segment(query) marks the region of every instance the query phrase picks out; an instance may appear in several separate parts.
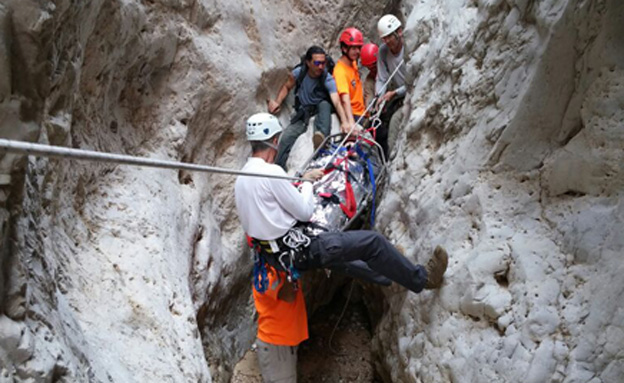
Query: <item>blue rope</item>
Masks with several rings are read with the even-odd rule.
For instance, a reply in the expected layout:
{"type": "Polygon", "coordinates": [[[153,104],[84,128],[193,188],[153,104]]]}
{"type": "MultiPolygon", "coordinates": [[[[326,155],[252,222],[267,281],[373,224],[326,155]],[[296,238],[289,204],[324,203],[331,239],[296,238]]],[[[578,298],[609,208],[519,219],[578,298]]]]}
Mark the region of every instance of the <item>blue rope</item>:
{"type": "Polygon", "coordinates": [[[361,148],[358,143],[356,150],[358,155],[366,160],[368,167],[369,176],[372,187],[372,200],[371,223],[371,228],[375,227],[374,226],[375,220],[375,208],[376,186],[374,172],[372,162],[369,156],[363,152],[361,148]]]}
{"type": "Polygon", "coordinates": [[[375,178],[373,170],[373,166],[371,160],[367,155],[366,158],[368,166],[369,174],[369,175],[371,182],[373,191],[372,192],[372,201],[371,222],[371,228],[373,228],[375,223],[375,212],[376,186],[375,178]]]}
{"type": "Polygon", "coordinates": [[[291,265],[290,270],[290,274],[293,281],[297,281],[300,277],[300,273],[299,272],[295,267],[291,265]]]}
{"type": "Polygon", "coordinates": [[[267,290],[268,286],[268,275],[266,265],[262,256],[254,249],[254,283],[254,287],[259,293],[263,294],[267,290]]]}

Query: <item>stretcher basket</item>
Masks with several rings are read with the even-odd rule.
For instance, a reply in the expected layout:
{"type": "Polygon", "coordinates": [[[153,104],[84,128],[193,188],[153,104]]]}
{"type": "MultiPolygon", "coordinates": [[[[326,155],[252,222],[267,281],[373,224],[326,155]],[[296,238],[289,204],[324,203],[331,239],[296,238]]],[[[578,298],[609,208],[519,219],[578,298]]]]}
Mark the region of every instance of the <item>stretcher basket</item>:
{"type": "Polygon", "coordinates": [[[325,175],[319,180],[314,183],[315,210],[307,230],[309,234],[314,235],[323,232],[334,232],[347,230],[359,223],[370,213],[371,229],[374,225],[374,219],[376,195],[378,187],[383,181],[387,173],[386,159],[381,146],[368,135],[357,137],[351,137],[342,145],[345,135],[341,133],[326,137],[319,147],[305,163],[297,174],[301,175],[310,170],[320,168],[325,169],[325,175]]]}

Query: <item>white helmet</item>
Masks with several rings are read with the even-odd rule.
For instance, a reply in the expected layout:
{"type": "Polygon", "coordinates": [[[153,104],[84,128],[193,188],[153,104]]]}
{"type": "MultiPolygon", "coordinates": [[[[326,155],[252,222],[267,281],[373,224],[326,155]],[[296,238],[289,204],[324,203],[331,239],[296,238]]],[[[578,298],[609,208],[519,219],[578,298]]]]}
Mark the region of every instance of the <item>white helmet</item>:
{"type": "Polygon", "coordinates": [[[402,25],[398,18],[391,14],[387,14],[380,18],[377,26],[379,37],[382,38],[387,36],[394,32],[402,26],[402,25]]]}
{"type": "Polygon", "coordinates": [[[282,127],[278,120],[274,115],[267,113],[257,113],[248,118],[246,125],[246,135],[248,141],[265,141],[282,132],[282,127]]]}

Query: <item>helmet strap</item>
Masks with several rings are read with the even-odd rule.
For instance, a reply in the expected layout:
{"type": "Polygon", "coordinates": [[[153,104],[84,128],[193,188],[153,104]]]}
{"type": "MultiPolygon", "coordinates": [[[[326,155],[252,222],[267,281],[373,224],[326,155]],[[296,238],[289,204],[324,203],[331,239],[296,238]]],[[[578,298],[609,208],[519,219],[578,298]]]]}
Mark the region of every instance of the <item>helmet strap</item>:
{"type": "Polygon", "coordinates": [[[342,42],[340,43],[341,51],[341,52],[343,56],[347,56],[348,55],[349,47],[348,45],[342,42]]]}
{"type": "Polygon", "coordinates": [[[278,141],[279,143],[279,138],[280,134],[278,133],[269,139],[264,141],[263,142],[264,145],[269,147],[275,150],[275,151],[279,151],[278,147],[276,144],[278,141]],[[272,143],[275,141],[276,143],[272,143]]]}
{"type": "Polygon", "coordinates": [[[267,141],[263,141],[262,143],[267,146],[277,151],[278,151],[278,146],[272,143],[267,141]]]}

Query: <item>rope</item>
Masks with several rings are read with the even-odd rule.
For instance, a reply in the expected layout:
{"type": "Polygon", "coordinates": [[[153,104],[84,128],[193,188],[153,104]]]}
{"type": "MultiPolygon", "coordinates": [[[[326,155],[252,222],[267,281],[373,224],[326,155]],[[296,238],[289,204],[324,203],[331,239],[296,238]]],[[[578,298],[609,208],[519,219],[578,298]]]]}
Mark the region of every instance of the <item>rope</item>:
{"type": "Polygon", "coordinates": [[[372,136],[376,139],[376,133],[377,129],[381,126],[382,123],[381,118],[381,114],[386,103],[385,99],[381,104],[376,114],[373,115],[370,121],[371,121],[371,127],[366,131],[372,132],[372,136]]]}
{"type": "Polygon", "coordinates": [[[253,271],[254,279],[253,283],[256,290],[257,291],[262,294],[267,290],[268,286],[268,275],[266,266],[266,262],[263,258],[259,251],[255,249],[253,250],[254,256],[254,262],[253,271]]]}
{"type": "Polygon", "coordinates": [[[346,311],[350,301],[352,293],[354,288],[355,280],[352,279],[350,288],[345,304],[341,313],[331,333],[329,338],[328,343],[330,349],[335,355],[340,356],[345,356],[349,354],[339,352],[333,348],[332,343],[333,338],[338,327],[346,311]]]}
{"type": "Polygon", "coordinates": [[[255,173],[209,166],[172,161],[160,160],[148,158],[78,149],[17,141],[4,139],[0,139],[0,155],[4,152],[15,153],[44,157],[65,158],[111,163],[150,167],[172,169],[181,169],[186,170],[220,174],[280,179],[295,181],[309,181],[305,179],[297,177],[255,173]]]}
{"type": "MultiPolygon", "coordinates": [[[[352,133],[355,128],[369,111],[374,104],[376,104],[377,100],[381,94],[376,94],[369,104],[365,111],[358,119],[355,123],[350,129],[338,146],[339,148],[344,145],[352,133]]],[[[393,78],[404,63],[402,59],[393,72],[389,77],[387,81],[386,81],[381,89],[386,89],[388,85],[393,78]]],[[[337,148],[332,155],[329,162],[333,162],[334,159],[338,152],[337,148]]]]}
{"type": "Polygon", "coordinates": [[[357,154],[366,160],[368,169],[369,179],[371,183],[372,189],[372,197],[371,222],[371,228],[373,228],[375,223],[375,209],[376,203],[375,205],[376,195],[376,184],[374,174],[373,164],[369,156],[357,145],[356,150],[357,154]]]}

